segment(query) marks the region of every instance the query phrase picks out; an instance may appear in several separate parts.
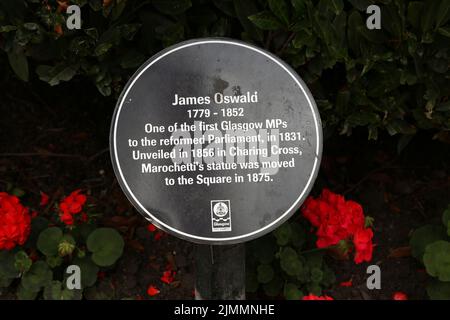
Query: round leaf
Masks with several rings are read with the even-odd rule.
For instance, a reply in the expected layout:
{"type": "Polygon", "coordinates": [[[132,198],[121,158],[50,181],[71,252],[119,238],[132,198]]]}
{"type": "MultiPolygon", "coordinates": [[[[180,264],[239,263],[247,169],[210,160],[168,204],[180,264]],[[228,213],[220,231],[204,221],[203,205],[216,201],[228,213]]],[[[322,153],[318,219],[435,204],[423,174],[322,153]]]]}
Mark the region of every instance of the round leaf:
{"type": "Polygon", "coordinates": [[[19,273],[15,267],[15,257],[13,253],[9,251],[4,250],[0,250],[0,278],[5,279],[10,279],[15,278],[19,276],[19,273]]]}
{"type": "Polygon", "coordinates": [[[37,249],[47,256],[56,256],[58,253],[58,246],[60,242],[63,237],[63,233],[61,229],[57,227],[52,227],[44,230],[40,234],[37,241],[37,249]]]}
{"type": "Polygon", "coordinates": [[[284,283],[282,279],[278,277],[274,277],[269,283],[263,285],[263,288],[266,295],[272,297],[279,295],[283,287],[283,283],[284,283]]]}
{"type": "Polygon", "coordinates": [[[89,287],[94,285],[97,279],[97,275],[99,270],[98,266],[92,262],[92,260],[87,257],[83,257],[85,258],[78,258],[74,260],[74,264],[79,266],[81,270],[81,280],[82,288],[84,288],[89,287]]]}
{"type": "Polygon", "coordinates": [[[303,295],[302,291],[300,291],[297,285],[291,283],[287,283],[284,288],[284,295],[287,300],[299,300],[303,295]]]}
{"type": "Polygon", "coordinates": [[[22,273],[25,272],[26,272],[31,268],[32,262],[32,261],[28,256],[25,251],[20,251],[15,254],[15,268],[22,273]]]}
{"type": "Polygon", "coordinates": [[[301,273],[303,269],[303,265],[301,261],[298,256],[297,252],[293,249],[289,247],[283,249],[283,250],[280,254],[280,265],[283,270],[289,275],[291,276],[295,276],[301,273]]]}
{"type": "Polygon", "coordinates": [[[450,242],[440,240],[433,243],[427,246],[424,254],[423,259],[427,272],[431,275],[437,278],[442,281],[450,281],[450,242]]]}
{"type": "Polygon", "coordinates": [[[444,282],[436,280],[433,280],[427,287],[427,292],[431,300],[450,300],[450,282],[444,282]]]}
{"type": "Polygon", "coordinates": [[[428,245],[436,241],[444,239],[446,237],[444,229],[440,226],[428,225],[419,228],[414,231],[410,240],[411,252],[414,257],[420,260],[422,260],[423,255],[427,246],[428,245]]]}
{"type": "Polygon", "coordinates": [[[81,294],[80,290],[71,290],[67,288],[66,289],[60,281],[53,281],[47,285],[44,289],[44,299],[47,300],[80,300],[81,298],[81,294]]]}
{"type": "Polygon", "coordinates": [[[87,246],[88,250],[92,252],[92,261],[96,263],[99,266],[105,267],[113,265],[122,254],[123,252],[124,242],[122,237],[116,230],[109,228],[99,228],[90,234],[87,240],[87,246]]]}
{"type": "Polygon", "coordinates": [[[28,289],[20,285],[17,292],[17,298],[20,300],[34,300],[36,297],[39,291],[36,291],[28,289]]]}
{"type": "Polygon", "coordinates": [[[41,261],[37,261],[37,262],[33,264],[28,272],[22,277],[21,286],[25,289],[31,291],[38,292],[41,288],[45,286],[52,280],[53,274],[49,267],[45,262],[41,261]]]}
{"type": "Polygon", "coordinates": [[[450,236],[450,205],[447,209],[447,210],[444,211],[442,219],[443,221],[444,226],[447,230],[447,235],[450,236]]]}
{"type": "Polygon", "coordinates": [[[282,224],[279,228],[274,231],[274,236],[275,236],[277,240],[277,244],[280,246],[284,246],[288,244],[290,240],[292,234],[292,230],[290,224],[288,223],[282,224]]]}

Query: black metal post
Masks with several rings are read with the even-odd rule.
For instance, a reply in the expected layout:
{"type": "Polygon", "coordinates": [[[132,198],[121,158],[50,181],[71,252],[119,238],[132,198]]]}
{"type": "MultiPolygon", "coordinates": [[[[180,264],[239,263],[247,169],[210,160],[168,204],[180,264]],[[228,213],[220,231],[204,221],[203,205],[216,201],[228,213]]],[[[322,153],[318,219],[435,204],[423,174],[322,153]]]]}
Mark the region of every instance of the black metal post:
{"type": "Polygon", "coordinates": [[[196,285],[195,296],[196,300],[245,300],[245,244],[237,244],[235,245],[223,245],[219,246],[205,245],[197,245],[195,249],[196,285]]]}

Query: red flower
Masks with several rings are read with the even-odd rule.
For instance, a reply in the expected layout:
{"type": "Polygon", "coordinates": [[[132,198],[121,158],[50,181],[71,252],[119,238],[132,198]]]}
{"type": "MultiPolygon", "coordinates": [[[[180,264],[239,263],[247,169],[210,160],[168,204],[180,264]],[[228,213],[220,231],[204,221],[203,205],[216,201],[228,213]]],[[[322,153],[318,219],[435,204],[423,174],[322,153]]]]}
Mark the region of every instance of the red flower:
{"type": "Polygon", "coordinates": [[[73,192],[68,196],[61,202],[60,207],[61,211],[64,213],[76,214],[81,212],[82,208],[85,203],[87,199],[85,195],[81,194],[80,195],[81,190],[77,190],[73,192]]]}
{"type": "Polygon", "coordinates": [[[370,262],[372,258],[373,248],[372,240],[373,236],[372,229],[368,228],[366,229],[362,229],[357,231],[353,237],[353,241],[355,248],[356,253],[354,259],[355,263],[358,264],[364,261],[370,262]]]}
{"type": "Polygon", "coordinates": [[[17,245],[23,245],[28,238],[30,231],[30,227],[31,219],[28,208],[21,205],[19,199],[16,197],[8,194],[4,192],[0,192],[0,250],[4,249],[9,250],[13,249],[17,245]]]}
{"type": "Polygon", "coordinates": [[[147,294],[150,296],[154,296],[160,293],[160,292],[155,286],[151,285],[150,285],[147,290],[147,294]]]}
{"type": "MultiPolygon", "coordinates": [[[[70,194],[70,195],[63,199],[59,206],[61,213],[60,217],[61,221],[67,225],[73,225],[74,221],[73,214],[77,214],[81,212],[84,205],[87,199],[85,195],[80,194],[81,190],[76,190],[70,194]]],[[[80,220],[84,222],[84,217],[82,216],[80,220]]]]}
{"type": "Polygon", "coordinates": [[[150,223],[147,227],[147,230],[151,232],[155,232],[157,229],[154,225],[150,223]]]}
{"type": "Polygon", "coordinates": [[[176,272],[171,270],[166,270],[165,272],[164,270],[163,276],[159,279],[163,282],[167,284],[169,284],[173,282],[174,281],[174,277],[176,274],[176,272]]]}
{"type": "Polygon", "coordinates": [[[325,188],[319,198],[315,199],[310,197],[306,200],[302,209],[303,216],[309,220],[312,225],[318,228],[316,235],[318,236],[317,247],[322,248],[337,244],[341,240],[346,239],[359,229],[364,227],[364,217],[362,207],[357,203],[353,201],[346,201],[343,196],[335,194],[325,188]]]}
{"type": "Polygon", "coordinates": [[[343,196],[333,193],[327,189],[324,189],[321,195],[316,199],[309,197],[305,202],[302,208],[302,214],[313,226],[317,228],[316,234],[318,238],[316,244],[317,248],[325,248],[336,245],[343,240],[345,241],[353,239],[356,249],[355,262],[360,263],[363,261],[371,261],[373,246],[371,241],[373,234],[371,229],[364,229],[365,223],[365,219],[361,205],[351,200],[346,200],[343,196]]]}
{"type": "Polygon", "coordinates": [[[392,297],[393,300],[408,300],[408,296],[405,293],[401,292],[395,292],[392,297]]]}
{"type": "Polygon", "coordinates": [[[351,287],[353,286],[352,279],[350,279],[350,280],[342,282],[339,284],[341,287],[351,287]]]}
{"type": "Polygon", "coordinates": [[[313,294],[309,294],[309,295],[303,297],[302,300],[335,300],[331,297],[326,295],[322,296],[317,296],[313,294]]]}
{"type": "Polygon", "coordinates": [[[40,192],[41,198],[40,202],[40,206],[43,207],[47,205],[49,201],[49,197],[46,193],[42,192],[40,192]]]}
{"type": "Polygon", "coordinates": [[[63,223],[67,225],[73,225],[74,223],[74,219],[72,215],[70,213],[64,212],[64,213],[60,215],[60,218],[63,223]]]}

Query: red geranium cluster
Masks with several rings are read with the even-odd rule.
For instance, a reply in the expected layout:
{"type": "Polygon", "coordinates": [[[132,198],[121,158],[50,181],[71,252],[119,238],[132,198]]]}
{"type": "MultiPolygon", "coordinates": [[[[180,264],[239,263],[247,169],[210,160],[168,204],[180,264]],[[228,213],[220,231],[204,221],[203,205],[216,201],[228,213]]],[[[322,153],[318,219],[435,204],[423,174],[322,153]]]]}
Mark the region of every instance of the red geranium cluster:
{"type": "Polygon", "coordinates": [[[372,257],[373,244],[372,243],[373,231],[369,228],[365,228],[365,219],[361,205],[353,201],[347,200],[341,195],[336,194],[324,188],[321,195],[316,199],[309,197],[305,202],[302,209],[302,214],[313,226],[318,228],[316,234],[318,238],[316,244],[318,248],[323,248],[335,245],[339,243],[343,240],[353,240],[355,251],[354,261],[358,264],[364,261],[370,261],[372,257]]]}
{"type": "MultiPolygon", "coordinates": [[[[60,212],[60,217],[61,221],[68,225],[73,225],[75,220],[74,215],[79,214],[82,210],[85,203],[87,199],[85,195],[81,194],[81,190],[76,190],[70,194],[70,195],[63,199],[59,206],[60,212]]],[[[80,214],[80,221],[87,221],[87,215],[85,214],[80,214]]]]}
{"type": "Polygon", "coordinates": [[[28,208],[22,206],[18,198],[15,196],[10,195],[4,192],[0,192],[0,250],[11,250],[17,245],[23,245],[29,236],[31,219],[28,208]]]}

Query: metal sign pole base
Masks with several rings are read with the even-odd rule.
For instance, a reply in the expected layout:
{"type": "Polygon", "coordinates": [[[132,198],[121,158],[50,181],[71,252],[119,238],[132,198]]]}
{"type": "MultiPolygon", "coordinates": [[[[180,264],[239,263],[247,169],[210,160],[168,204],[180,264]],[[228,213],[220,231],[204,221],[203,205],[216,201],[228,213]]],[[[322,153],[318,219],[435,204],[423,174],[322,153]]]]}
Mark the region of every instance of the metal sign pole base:
{"type": "Polygon", "coordinates": [[[207,245],[196,245],[195,250],[196,285],[195,296],[196,300],[245,300],[245,244],[237,244],[235,245],[223,245],[219,246],[207,245]]]}

